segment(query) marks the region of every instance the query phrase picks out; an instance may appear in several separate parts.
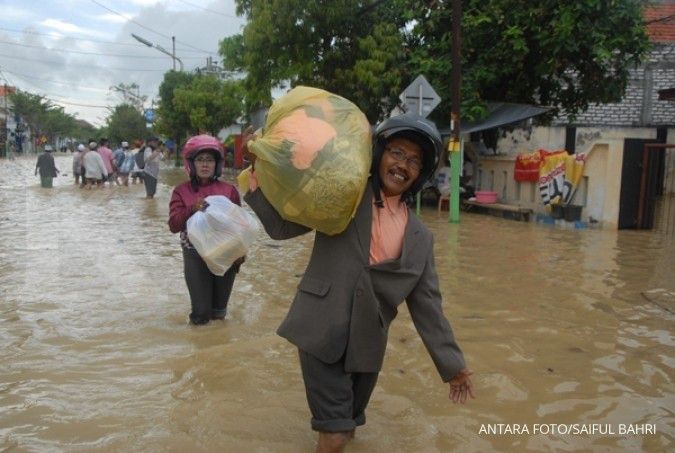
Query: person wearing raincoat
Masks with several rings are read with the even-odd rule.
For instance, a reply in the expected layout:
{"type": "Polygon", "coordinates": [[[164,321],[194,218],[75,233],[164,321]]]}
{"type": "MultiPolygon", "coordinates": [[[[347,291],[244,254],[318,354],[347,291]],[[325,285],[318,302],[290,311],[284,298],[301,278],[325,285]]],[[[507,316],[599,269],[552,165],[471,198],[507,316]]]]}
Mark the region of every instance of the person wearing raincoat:
{"type": "Polygon", "coordinates": [[[128,142],[124,141],[122,144],[122,155],[119,161],[118,168],[118,175],[121,180],[121,184],[124,186],[129,186],[129,176],[133,169],[135,163],[133,150],[130,150],[128,142]]]}
{"type": "Polygon", "coordinates": [[[226,315],[227,306],[236,275],[245,258],[243,257],[234,262],[223,276],[214,275],[189,241],[186,229],[187,221],[193,214],[208,207],[205,197],[212,195],[223,195],[237,205],[241,205],[239,193],[233,185],[219,180],[224,162],[224,150],[217,138],[207,135],[199,135],[189,138],[183,149],[183,157],[184,167],[190,179],[174,188],[169,205],[169,228],[172,233],[180,233],[184,265],[184,274],[190,296],[192,310],[189,316],[190,322],[195,325],[205,324],[214,319],[223,319],[226,315]]]}
{"type": "MultiPolygon", "coordinates": [[[[297,346],[311,417],[311,428],[319,432],[317,452],[342,451],[357,427],[365,423],[365,411],[383,363],[389,326],[397,314],[399,305],[405,300],[413,322],[443,381],[449,383],[449,399],[463,403],[474,394],[469,371],[442,308],[442,300],[435,265],[432,234],[406,205],[435,172],[442,147],[441,136],[433,123],[423,118],[411,115],[401,115],[384,121],[376,128],[370,180],[354,217],[343,232],[332,236],[316,231],[311,257],[288,313],[276,332],[297,346]]],[[[283,219],[268,201],[259,187],[254,172],[244,199],[258,216],[270,237],[278,240],[291,238],[309,232],[309,228],[283,219]]],[[[246,146],[256,136],[246,135],[243,141],[246,146]]]]}

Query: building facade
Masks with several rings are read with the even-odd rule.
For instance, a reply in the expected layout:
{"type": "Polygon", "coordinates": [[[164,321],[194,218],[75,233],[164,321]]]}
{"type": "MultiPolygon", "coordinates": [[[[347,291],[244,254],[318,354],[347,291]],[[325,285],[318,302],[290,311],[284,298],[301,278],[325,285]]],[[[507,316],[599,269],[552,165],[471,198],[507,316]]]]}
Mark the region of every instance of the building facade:
{"type": "Polygon", "coordinates": [[[667,146],[675,143],[675,101],[659,94],[675,89],[675,3],[669,2],[646,10],[645,15],[652,48],[643,65],[630,71],[629,84],[621,102],[591,105],[587,110],[573,119],[563,116],[557,118],[550,127],[522,127],[500,132],[496,148],[499,155],[480,155],[475,182],[479,189],[497,191],[501,202],[528,207],[539,213],[545,213],[536,183],[518,183],[513,178],[515,162],[517,154],[544,149],[549,151],[564,149],[573,153],[585,153],[587,158],[583,177],[572,203],[583,206],[582,219],[610,228],[629,228],[640,219],[647,204],[654,203],[655,195],[647,193],[642,185],[656,184],[655,193],[670,199],[675,189],[675,149],[667,146]],[[651,169],[649,175],[641,170],[648,162],[651,169]]]}

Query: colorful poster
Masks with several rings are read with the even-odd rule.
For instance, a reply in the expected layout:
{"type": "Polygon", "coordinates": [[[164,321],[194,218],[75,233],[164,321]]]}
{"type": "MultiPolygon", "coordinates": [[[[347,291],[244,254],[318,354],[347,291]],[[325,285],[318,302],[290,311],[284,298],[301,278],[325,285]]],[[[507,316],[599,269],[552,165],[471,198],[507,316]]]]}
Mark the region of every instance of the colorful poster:
{"type": "Polygon", "coordinates": [[[583,168],[586,158],[586,154],[578,154],[570,155],[565,151],[559,151],[551,153],[544,152],[542,156],[542,163],[539,172],[539,184],[540,192],[544,205],[548,209],[551,204],[569,204],[579,183],[583,174],[583,168]]]}

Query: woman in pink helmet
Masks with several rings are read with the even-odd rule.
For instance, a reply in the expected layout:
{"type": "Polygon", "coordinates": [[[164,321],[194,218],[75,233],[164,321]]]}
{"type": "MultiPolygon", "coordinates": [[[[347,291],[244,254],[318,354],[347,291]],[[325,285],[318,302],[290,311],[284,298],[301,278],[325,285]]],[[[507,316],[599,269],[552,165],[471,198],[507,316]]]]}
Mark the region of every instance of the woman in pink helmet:
{"type": "Polygon", "coordinates": [[[186,229],[187,220],[197,211],[205,209],[208,205],[204,199],[211,195],[224,195],[237,205],[241,205],[239,193],[233,185],[218,180],[222,170],[224,158],[224,149],[218,139],[208,135],[198,135],[190,138],[183,148],[184,167],[190,179],[174,188],[170,202],[169,227],[172,233],[180,233],[184,262],[184,273],[191,301],[192,311],[190,315],[190,322],[196,325],[206,324],[213,319],[223,319],[226,314],[226,309],[236,274],[245,257],[238,259],[222,277],[213,274],[188,240],[186,229]]]}

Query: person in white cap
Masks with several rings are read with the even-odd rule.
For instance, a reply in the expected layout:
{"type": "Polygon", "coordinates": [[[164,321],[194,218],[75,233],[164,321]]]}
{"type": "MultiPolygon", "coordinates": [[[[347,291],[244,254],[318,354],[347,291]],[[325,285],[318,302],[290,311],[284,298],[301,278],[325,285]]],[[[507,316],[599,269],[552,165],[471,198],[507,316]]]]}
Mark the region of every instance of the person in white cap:
{"type": "Polygon", "coordinates": [[[36,164],[35,175],[40,174],[41,182],[41,186],[44,188],[53,188],[52,184],[53,178],[57,176],[59,172],[55,165],[54,159],[52,155],[53,149],[51,145],[44,145],[44,153],[39,156],[36,164]]]}
{"type": "Polygon", "coordinates": [[[73,156],[72,169],[75,180],[75,184],[78,185],[80,184],[80,177],[82,177],[82,184],[84,184],[84,176],[82,173],[82,155],[86,148],[84,144],[79,144],[76,149],[73,156]]]}
{"type": "Polygon", "coordinates": [[[102,187],[104,182],[108,177],[108,173],[102,157],[97,151],[98,144],[95,140],[91,140],[89,144],[89,150],[85,151],[82,157],[82,161],[85,169],[85,186],[87,189],[91,189],[92,184],[96,184],[102,187]]]}

